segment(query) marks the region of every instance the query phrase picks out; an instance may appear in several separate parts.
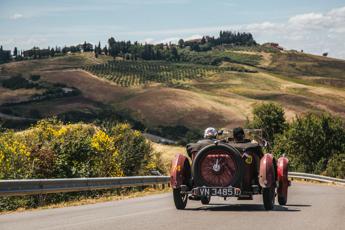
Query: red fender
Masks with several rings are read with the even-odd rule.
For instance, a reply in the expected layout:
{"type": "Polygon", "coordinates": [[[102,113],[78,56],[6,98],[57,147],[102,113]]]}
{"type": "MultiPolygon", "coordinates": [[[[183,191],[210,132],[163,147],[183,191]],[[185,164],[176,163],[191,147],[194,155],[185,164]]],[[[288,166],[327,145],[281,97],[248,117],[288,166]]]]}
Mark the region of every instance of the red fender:
{"type": "Polygon", "coordinates": [[[272,154],[268,154],[268,153],[261,158],[260,163],[259,182],[260,186],[264,188],[268,188],[274,186],[275,186],[275,173],[274,158],[272,154]]]}
{"type": "Polygon", "coordinates": [[[278,199],[280,197],[286,200],[285,201],[286,203],[288,192],[289,183],[288,176],[288,159],[284,156],[283,156],[279,158],[277,164],[277,171],[279,186],[277,191],[278,195],[278,199]]]}
{"type": "Polygon", "coordinates": [[[180,188],[181,185],[187,185],[189,180],[191,176],[191,170],[189,161],[187,157],[181,154],[177,154],[173,160],[172,161],[172,165],[170,175],[170,183],[173,189],[174,188],[180,188]]]}

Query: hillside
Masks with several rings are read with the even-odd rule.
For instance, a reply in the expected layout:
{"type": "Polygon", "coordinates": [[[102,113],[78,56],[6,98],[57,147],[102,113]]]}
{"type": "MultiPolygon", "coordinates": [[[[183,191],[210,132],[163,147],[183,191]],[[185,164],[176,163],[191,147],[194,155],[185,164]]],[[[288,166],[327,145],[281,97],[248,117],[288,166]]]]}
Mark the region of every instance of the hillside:
{"type": "MultiPolygon", "coordinates": [[[[146,61],[119,61],[113,62],[111,57],[101,55],[96,59],[92,53],[73,54],[54,58],[7,63],[0,65],[0,77],[2,81],[18,74],[29,80],[31,75],[39,75],[37,82],[45,87],[11,89],[0,87],[0,114],[6,125],[19,125],[18,121],[11,123],[9,115],[14,118],[21,117],[33,119],[56,115],[66,120],[88,120],[101,119],[114,113],[119,113],[143,124],[150,129],[160,126],[184,126],[191,129],[202,129],[208,126],[223,127],[232,127],[244,124],[255,104],[270,101],[282,104],[289,120],[296,115],[309,111],[321,112],[326,111],[345,118],[345,61],[289,51],[272,51],[265,49],[219,47],[211,51],[204,52],[178,51],[184,54],[184,61],[179,63],[146,61]],[[40,100],[30,101],[33,95],[45,94],[50,86],[74,89],[77,93],[70,95],[50,96],[40,100]],[[203,64],[217,60],[218,64],[210,65],[203,64]]],[[[21,125],[27,125],[28,121],[21,125]]]]}

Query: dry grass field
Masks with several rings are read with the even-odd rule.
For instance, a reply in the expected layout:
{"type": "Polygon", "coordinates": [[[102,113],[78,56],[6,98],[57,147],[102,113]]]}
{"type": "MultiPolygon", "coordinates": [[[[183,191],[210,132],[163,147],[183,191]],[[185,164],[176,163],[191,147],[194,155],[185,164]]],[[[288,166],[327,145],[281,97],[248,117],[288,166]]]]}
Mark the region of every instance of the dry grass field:
{"type": "MultiPolygon", "coordinates": [[[[197,128],[202,129],[208,126],[223,127],[231,127],[243,124],[251,114],[252,107],[259,103],[270,101],[280,103],[285,109],[287,118],[292,119],[295,115],[310,111],[319,112],[326,111],[345,118],[345,61],[340,60],[297,53],[276,53],[250,52],[254,54],[263,56],[258,67],[232,63],[223,63],[222,66],[238,66],[257,71],[256,73],[229,71],[214,73],[202,78],[191,79],[182,82],[183,87],[172,86],[156,83],[137,87],[121,87],[107,80],[80,69],[81,66],[108,62],[109,57],[94,58],[92,54],[87,53],[47,59],[16,62],[1,65],[0,76],[9,76],[19,73],[28,78],[30,74],[37,74],[41,76],[40,82],[60,83],[79,89],[81,94],[77,96],[54,99],[29,104],[17,105],[14,108],[27,116],[31,115],[26,111],[34,109],[39,111],[44,116],[56,115],[71,111],[100,110],[102,105],[107,105],[120,110],[128,110],[134,118],[140,121],[149,127],[183,125],[190,128],[197,128]]],[[[1,88],[0,104],[25,100],[37,92],[37,89],[22,89],[12,90],[1,88]]]]}
{"type": "Polygon", "coordinates": [[[186,150],[185,148],[181,146],[167,145],[155,143],[152,143],[152,148],[153,146],[154,151],[161,153],[161,158],[163,162],[166,169],[170,169],[171,165],[171,161],[172,161],[176,154],[186,154],[186,150]]]}

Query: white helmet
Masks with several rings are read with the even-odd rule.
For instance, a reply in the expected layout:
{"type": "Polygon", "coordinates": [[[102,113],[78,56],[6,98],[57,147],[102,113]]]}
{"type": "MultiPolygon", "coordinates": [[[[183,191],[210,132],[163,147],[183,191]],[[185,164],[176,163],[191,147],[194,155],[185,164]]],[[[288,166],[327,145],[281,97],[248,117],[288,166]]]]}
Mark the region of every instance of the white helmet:
{"type": "Polygon", "coordinates": [[[209,128],[205,129],[204,134],[204,138],[207,139],[215,139],[217,137],[218,133],[218,132],[215,128],[211,127],[207,127],[209,128]]]}

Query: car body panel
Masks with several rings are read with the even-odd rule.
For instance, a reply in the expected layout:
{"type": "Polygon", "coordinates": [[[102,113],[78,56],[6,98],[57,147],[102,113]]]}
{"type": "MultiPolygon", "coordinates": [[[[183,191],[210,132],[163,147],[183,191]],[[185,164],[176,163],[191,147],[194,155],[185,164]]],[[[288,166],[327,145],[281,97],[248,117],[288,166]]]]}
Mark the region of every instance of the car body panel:
{"type": "Polygon", "coordinates": [[[283,156],[279,158],[277,162],[277,177],[279,185],[277,192],[279,196],[281,196],[287,198],[287,191],[289,186],[288,173],[288,159],[284,156],[283,156]]]}
{"type": "Polygon", "coordinates": [[[273,155],[268,153],[267,153],[261,158],[260,162],[259,181],[261,187],[265,188],[269,188],[273,186],[275,186],[276,181],[275,180],[275,168],[274,164],[275,164],[273,155]]]}
{"type": "Polygon", "coordinates": [[[173,188],[179,188],[182,186],[180,185],[184,185],[188,184],[188,181],[190,178],[191,171],[189,161],[187,157],[181,154],[177,154],[173,160],[172,161],[172,165],[170,175],[170,183],[173,188]]]}

